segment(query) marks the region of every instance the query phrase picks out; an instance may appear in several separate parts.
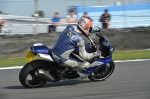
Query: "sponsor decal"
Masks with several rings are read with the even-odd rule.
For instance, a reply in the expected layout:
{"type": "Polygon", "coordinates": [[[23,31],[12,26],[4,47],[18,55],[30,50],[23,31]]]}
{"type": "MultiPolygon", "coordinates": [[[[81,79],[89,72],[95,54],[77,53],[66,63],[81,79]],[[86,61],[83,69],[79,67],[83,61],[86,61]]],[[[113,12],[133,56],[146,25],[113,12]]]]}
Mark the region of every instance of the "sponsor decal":
{"type": "Polygon", "coordinates": [[[61,59],[52,52],[53,57],[53,59],[54,57],[57,62],[61,59]]]}

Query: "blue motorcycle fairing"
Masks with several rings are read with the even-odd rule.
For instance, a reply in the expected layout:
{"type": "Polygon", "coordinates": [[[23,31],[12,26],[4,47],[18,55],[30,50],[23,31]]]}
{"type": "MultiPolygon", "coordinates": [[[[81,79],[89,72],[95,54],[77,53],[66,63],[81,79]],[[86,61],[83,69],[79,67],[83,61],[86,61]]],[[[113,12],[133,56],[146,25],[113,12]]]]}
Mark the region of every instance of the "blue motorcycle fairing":
{"type": "Polygon", "coordinates": [[[35,53],[36,53],[49,54],[50,50],[46,45],[42,45],[38,46],[31,46],[30,49],[31,50],[35,53]]]}
{"type": "Polygon", "coordinates": [[[79,72],[86,74],[89,74],[95,71],[100,67],[103,66],[108,63],[111,62],[112,58],[107,58],[105,59],[101,59],[96,61],[104,63],[99,66],[96,66],[88,69],[86,70],[87,71],[83,70],[79,72]]]}

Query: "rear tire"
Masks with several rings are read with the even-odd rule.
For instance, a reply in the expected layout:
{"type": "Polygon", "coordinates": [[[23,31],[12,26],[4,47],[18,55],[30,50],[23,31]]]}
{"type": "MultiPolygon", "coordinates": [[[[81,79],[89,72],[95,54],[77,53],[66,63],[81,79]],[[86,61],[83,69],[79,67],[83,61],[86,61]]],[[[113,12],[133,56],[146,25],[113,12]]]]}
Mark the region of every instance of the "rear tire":
{"type": "Polygon", "coordinates": [[[104,66],[103,66],[96,71],[89,75],[88,78],[92,81],[102,81],[108,78],[113,72],[115,68],[115,64],[113,60],[112,61],[108,63],[104,66]]]}
{"type": "Polygon", "coordinates": [[[46,81],[43,79],[37,76],[36,75],[36,71],[39,69],[47,69],[47,71],[49,66],[48,63],[45,62],[47,61],[41,60],[35,60],[31,61],[31,62],[26,64],[21,70],[19,76],[20,83],[25,87],[28,88],[35,88],[43,86],[47,81],[46,81]],[[27,80],[27,78],[30,74],[31,78],[30,76],[31,80],[27,80]]]}

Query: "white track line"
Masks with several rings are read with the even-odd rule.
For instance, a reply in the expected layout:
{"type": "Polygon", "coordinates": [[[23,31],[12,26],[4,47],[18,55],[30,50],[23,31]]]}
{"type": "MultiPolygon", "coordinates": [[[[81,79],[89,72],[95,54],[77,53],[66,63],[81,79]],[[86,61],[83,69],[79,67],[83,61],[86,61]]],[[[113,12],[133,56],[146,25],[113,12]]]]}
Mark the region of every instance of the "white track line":
{"type": "MultiPolygon", "coordinates": [[[[139,59],[135,60],[123,60],[125,61],[118,60],[113,62],[117,62],[115,63],[123,62],[130,62],[143,61],[150,61],[150,59],[139,59]]],[[[4,67],[0,68],[0,70],[4,70],[13,69],[19,69],[23,67],[24,66],[13,66],[11,67],[4,67]]]]}
{"type": "Polygon", "coordinates": [[[120,60],[114,61],[115,62],[130,62],[143,61],[150,61],[150,59],[138,59],[134,60],[122,60],[124,61],[120,60]]]}
{"type": "Polygon", "coordinates": [[[0,70],[13,69],[19,69],[23,67],[24,66],[14,66],[10,67],[4,67],[0,68],[0,70]]]}

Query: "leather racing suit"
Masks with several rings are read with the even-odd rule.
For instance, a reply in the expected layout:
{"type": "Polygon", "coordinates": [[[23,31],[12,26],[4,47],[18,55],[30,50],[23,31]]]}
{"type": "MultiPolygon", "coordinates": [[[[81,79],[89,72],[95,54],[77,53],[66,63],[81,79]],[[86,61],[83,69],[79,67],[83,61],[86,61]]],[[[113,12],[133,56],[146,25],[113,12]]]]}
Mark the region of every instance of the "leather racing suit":
{"type": "Polygon", "coordinates": [[[72,52],[77,48],[79,49],[79,55],[85,60],[90,60],[94,57],[93,53],[87,53],[85,49],[85,45],[84,40],[80,33],[78,33],[78,30],[73,27],[74,26],[68,25],[61,34],[57,42],[53,48],[52,50],[52,54],[55,61],[61,65],[66,67],[79,68],[79,69],[88,68],[90,65],[90,63],[86,61],[78,62],[74,59],[71,57],[69,57],[72,52]]]}

